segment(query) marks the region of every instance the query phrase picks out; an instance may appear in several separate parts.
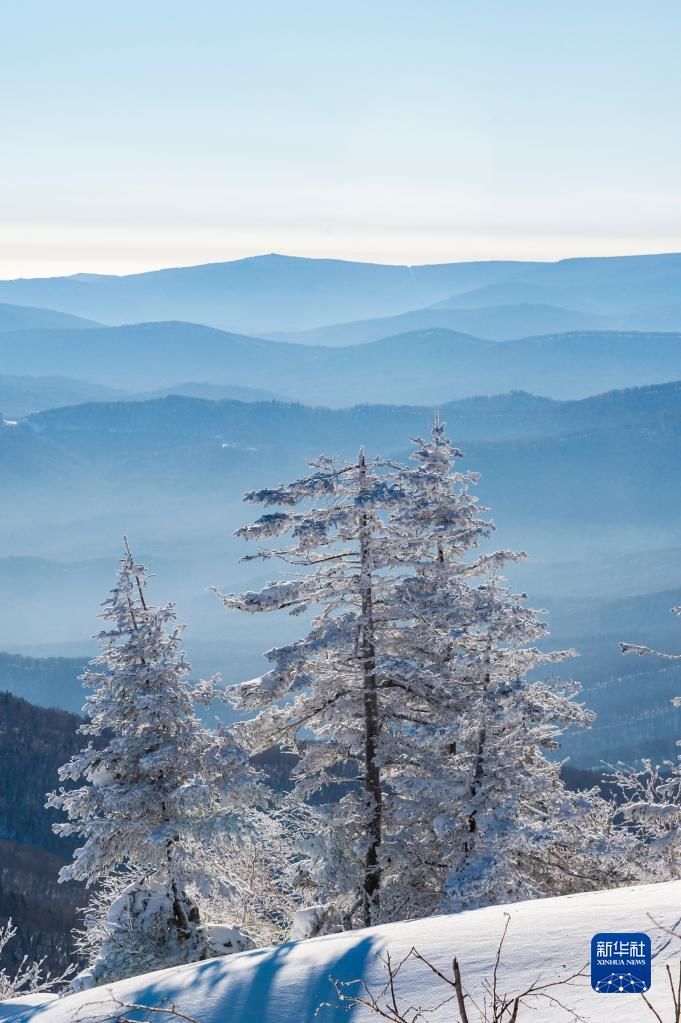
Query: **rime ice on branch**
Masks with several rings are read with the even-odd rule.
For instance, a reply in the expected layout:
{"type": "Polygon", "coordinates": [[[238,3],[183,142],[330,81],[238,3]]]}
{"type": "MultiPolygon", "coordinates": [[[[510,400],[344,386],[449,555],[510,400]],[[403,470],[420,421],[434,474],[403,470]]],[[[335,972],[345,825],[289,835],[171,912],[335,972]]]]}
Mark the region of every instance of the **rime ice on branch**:
{"type": "MultiPolygon", "coordinates": [[[[619,764],[612,770],[611,777],[620,790],[622,797],[622,812],[640,841],[643,865],[642,874],[646,880],[661,881],[679,878],[681,870],[681,757],[677,756],[674,760],[669,759],[658,765],[646,758],[637,766],[619,764]]],[[[681,654],[666,653],[642,645],[620,642],[622,654],[650,655],[666,661],[680,661],[681,654]]],[[[681,606],[671,608],[672,613],[681,616],[681,606]]],[[[681,706],[681,696],[671,700],[674,706],[681,706]]]]}

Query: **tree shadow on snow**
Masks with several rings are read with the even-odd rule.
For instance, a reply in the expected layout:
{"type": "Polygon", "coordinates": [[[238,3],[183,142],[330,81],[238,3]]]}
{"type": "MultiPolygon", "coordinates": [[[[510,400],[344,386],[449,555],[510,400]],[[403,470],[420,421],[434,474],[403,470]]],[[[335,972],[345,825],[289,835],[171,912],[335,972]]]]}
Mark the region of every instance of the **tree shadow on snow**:
{"type": "MultiPolygon", "coordinates": [[[[334,935],[306,942],[286,943],[279,946],[240,954],[230,963],[231,957],[213,959],[201,964],[182,968],[135,993],[135,1003],[142,1005],[175,1007],[203,1023],[334,1023],[351,1020],[354,1015],[339,1003],[331,977],[339,981],[351,982],[364,976],[368,961],[373,958],[374,939],[365,937],[349,947],[338,957],[320,955],[320,944],[338,937],[334,935]]],[[[169,1015],[162,1023],[173,1023],[169,1015]]]]}

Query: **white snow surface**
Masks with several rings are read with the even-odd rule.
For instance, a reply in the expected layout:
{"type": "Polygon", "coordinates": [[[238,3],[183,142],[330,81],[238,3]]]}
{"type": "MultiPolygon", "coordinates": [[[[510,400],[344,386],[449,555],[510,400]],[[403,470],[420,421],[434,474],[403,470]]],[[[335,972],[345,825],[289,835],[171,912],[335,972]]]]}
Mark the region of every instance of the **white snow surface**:
{"type": "Polygon", "coordinates": [[[304,940],[312,937],[320,932],[320,928],[323,923],[329,908],[328,905],[318,905],[295,911],[293,923],[290,934],[292,941],[304,940]]]}
{"type": "MultiPolygon", "coordinates": [[[[347,981],[362,977],[376,991],[383,986],[384,974],[378,955],[388,952],[397,960],[414,946],[449,976],[453,955],[458,956],[466,989],[475,997],[480,995],[482,981],[490,976],[506,913],[510,913],[510,924],[499,973],[501,987],[510,994],[527,987],[538,978],[549,979],[578,971],[589,962],[591,936],[597,931],[647,932],[653,943],[653,984],[649,996],[664,1018],[673,1018],[664,967],[669,962],[674,970],[681,957],[681,940],[670,937],[664,928],[681,931],[681,881],[525,902],[299,941],[145,975],[34,1006],[35,995],[0,1004],[0,1019],[36,1023],[92,1023],[123,1011],[118,1003],[173,1007],[202,1023],[324,1023],[346,1021],[368,1023],[379,1018],[365,1010],[344,1011],[337,1003],[330,976],[347,981]]],[[[644,1023],[654,1019],[638,994],[594,994],[587,975],[570,986],[556,989],[557,996],[589,1023],[644,1023]]],[[[411,960],[400,977],[398,988],[411,1004],[430,1006],[449,994],[423,965],[411,960]]],[[[558,1023],[569,1017],[557,1007],[542,1003],[519,1013],[518,1023],[558,1023]]],[[[458,1023],[458,1013],[452,1003],[426,1018],[434,1023],[458,1023]]],[[[174,1017],[154,1013],[146,1018],[164,1023],[174,1017]]],[[[143,1021],[144,1012],[125,1013],[143,1021]]],[[[480,1017],[471,1009],[471,1021],[480,1017]]]]}

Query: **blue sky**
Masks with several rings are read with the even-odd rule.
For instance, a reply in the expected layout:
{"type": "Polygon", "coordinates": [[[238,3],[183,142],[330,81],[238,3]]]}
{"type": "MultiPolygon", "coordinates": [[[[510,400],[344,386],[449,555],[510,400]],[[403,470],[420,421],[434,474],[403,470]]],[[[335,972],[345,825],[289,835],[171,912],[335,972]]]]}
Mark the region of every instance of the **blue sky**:
{"type": "Polygon", "coordinates": [[[0,10],[0,277],[86,272],[116,272],[233,258],[267,251],[407,263],[498,257],[538,258],[681,249],[681,63],[678,58],[681,12],[679,0],[590,0],[241,0],[144,0],[95,3],[90,0],[21,0],[0,10]]]}

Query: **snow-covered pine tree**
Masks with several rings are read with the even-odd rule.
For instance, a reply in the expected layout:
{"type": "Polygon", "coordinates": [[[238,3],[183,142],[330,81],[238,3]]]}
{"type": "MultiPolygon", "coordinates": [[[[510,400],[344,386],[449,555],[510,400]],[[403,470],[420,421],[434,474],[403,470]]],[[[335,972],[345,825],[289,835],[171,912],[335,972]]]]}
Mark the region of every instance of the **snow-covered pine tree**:
{"type": "Polygon", "coordinates": [[[471,590],[477,606],[469,629],[457,637],[458,676],[469,679],[469,696],[460,719],[458,749],[443,777],[441,814],[436,818],[448,859],[449,872],[440,909],[453,911],[541,896],[602,888],[638,879],[630,858],[631,844],[616,823],[614,809],[595,790],[577,793],[568,791],[561,776],[561,763],[546,754],[560,747],[560,736],[569,727],[587,727],[594,716],[574,701],[580,686],[564,680],[527,678],[532,670],[565,658],[566,652],[543,653],[534,645],[547,631],[537,612],[526,607],[524,595],[515,595],[492,575],[471,590]],[[459,796],[453,801],[446,796],[454,790],[459,796]]]}
{"type": "MultiPolygon", "coordinates": [[[[578,683],[549,679],[529,680],[528,673],[571,657],[571,651],[543,652],[535,645],[549,632],[539,613],[527,607],[525,594],[514,594],[497,576],[499,567],[522,556],[503,551],[486,557],[466,558],[466,546],[436,544],[436,558],[422,559],[415,578],[404,582],[411,589],[419,587],[423,607],[428,609],[430,639],[413,633],[406,643],[440,652],[432,666],[438,674],[441,691],[450,695],[447,713],[412,729],[411,741],[418,754],[393,775],[391,801],[399,808],[401,835],[394,857],[407,852],[402,868],[394,876],[393,904],[398,915],[409,915],[410,890],[421,890],[442,874],[431,869],[435,862],[448,872],[439,908],[466,907],[621,883],[636,877],[629,859],[630,843],[614,821],[613,809],[595,791],[577,794],[565,790],[559,763],[545,754],[559,747],[561,732],[570,727],[588,727],[593,716],[574,701],[580,690],[578,683]]],[[[422,468],[401,512],[392,516],[405,542],[418,531],[424,516],[443,519],[450,505],[450,472],[455,453],[445,438],[442,424],[437,417],[428,442],[421,441],[412,456],[422,468]]]]}
{"type": "Polygon", "coordinates": [[[342,462],[323,456],[312,464],[313,474],[291,484],[248,494],[246,500],[294,509],[266,514],[237,534],[249,539],[272,539],[290,532],[292,544],[284,550],[269,546],[255,557],[279,557],[301,569],[292,580],[267,585],[261,592],[221,597],[227,606],[253,612],[286,609],[296,615],[314,606],[318,611],[307,638],[266,655],[275,667],[262,678],[233,689],[236,705],[261,711],[244,730],[254,750],[285,742],[302,754],[295,778],[298,794],[305,798],[335,782],[350,788],[338,802],[321,806],[317,845],[310,853],[308,870],[317,901],[331,904],[346,926],[374,923],[388,915],[379,903],[388,863],[382,853],[385,840],[396,828],[385,785],[399,760],[409,759],[411,731],[416,721],[431,720],[442,700],[436,671],[424,666],[431,658],[433,616],[423,608],[416,573],[423,559],[438,560],[438,547],[451,543],[468,550],[487,530],[467,489],[469,476],[452,475],[444,508],[436,474],[420,470],[431,493],[433,520],[429,525],[425,511],[416,531],[397,521],[419,472],[378,460],[368,462],[362,450],[356,462],[342,462]],[[306,731],[319,741],[299,744],[306,731]],[[422,654],[416,650],[417,632],[425,645],[422,654]]]}
{"type": "MultiPolygon", "coordinates": [[[[490,575],[515,556],[506,551],[482,555],[474,549],[492,532],[468,486],[478,477],[454,471],[453,463],[461,453],[450,444],[438,417],[427,440],[417,439],[413,467],[378,459],[368,462],[362,450],[356,462],[340,462],[324,456],[311,463],[314,472],[302,480],[245,495],[247,501],[278,507],[237,533],[247,540],[273,540],[289,533],[289,546],[269,545],[252,557],[277,558],[300,569],[291,579],[267,584],[261,591],[221,597],[227,607],[255,613],[274,610],[317,611],[307,637],[266,654],[273,666],[266,675],[232,690],[237,706],[260,711],[242,730],[254,750],[285,742],[302,753],[295,783],[302,799],[339,781],[348,789],[341,799],[321,805],[318,838],[308,860],[309,880],[320,904],[330,906],[329,916],[349,926],[425,914],[438,908],[458,849],[446,822],[452,818],[452,803],[463,806],[468,829],[482,812],[471,808],[485,799],[499,799],[499,814],[515,814],[508,830],[517,825],[517,805],[529,787],[524,776],[506,779],[512,793],[501,806],[501,790],[480,781],[469,746],[489,726],[479,707],[500,701],[502,683],[517,690],[519,673],[551,657],[522,647],[544,631],[533,615],[490,583],[490,575]],[[495,649],[499,669],[487,681],[485,653],[489,644],[513,644],[513,658],[495,649]],[[299,742],[308,733],[315,741],[299,742]]],[[[537,690],[525,701],[543,721],[527,739],[555,738],[560,725],[586,720],[567,692],[539,702],[537,690]]],[[[544,789],[563,795],[560,777],[546,765],[544,789]]],[[[534,746],[514,769],[535,770],[534,746]]],[[[484,740],[479,764],[488,759],[484,740]]]]}
{"type": "Polygon", "coordinates": [[[60,770],[61,781],[85,779],[85,785],[52,793],[46,805],[64,810],[69,820],[53,825],[59,835],[79,835],[86,840],[70,864],[62,869],[59,880],[107,881],[112,903],[102,915],[101,897],[92,934],[101,938],[101,947],[93,949],[91,968],[83,983],[99,983],[144,970],[203,958],[210,954],[209,940],[187,886],[196,871],[192,862],[197,830],[216,814],[238,809],[257,798],[258,783],[244,753],[226,733],[214,734],[203,727],[195,711],[198,705],[208,705],[217,694],[216,681],[192,683],[189,666],[180,648],[182,629],[177,623],[173,604],[153,608],[146,600],[147,571],[134,561],[126,540],[126,551],[117,583],[101,617],[110,625],[97,636],[104,648],[82,677],[91,692],[83,708],[88,720],[79,729],[84,735],[106,737],[104,744],[96,747],[91,743],[60,770]],[[127,868],[133,881],[121,884],[114,878],[127,868]]]}

